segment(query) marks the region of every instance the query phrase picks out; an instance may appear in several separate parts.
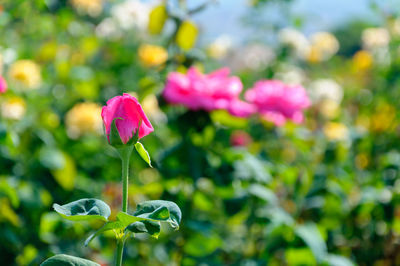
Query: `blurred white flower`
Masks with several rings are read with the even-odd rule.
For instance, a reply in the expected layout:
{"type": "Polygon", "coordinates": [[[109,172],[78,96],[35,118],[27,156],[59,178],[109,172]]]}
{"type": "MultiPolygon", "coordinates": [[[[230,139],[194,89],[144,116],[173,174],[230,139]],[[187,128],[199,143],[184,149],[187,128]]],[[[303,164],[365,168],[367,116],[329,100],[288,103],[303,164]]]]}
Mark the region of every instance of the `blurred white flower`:
{"type": "Polygon", "coordinates": [[[303,84],[305,82],[307,78],[305,72],[300,68],[293,65],[283,65],[279,67],[277,72],[275,73],[274,78],[275,78],[284,82],[285,83],[295,85],[303,84]]]}
{"type": "Polygon", "coordinates": [[[219,37],[212,43],[207,47],[207,52],[209,56],[213,58],[220,59],[226,56],[232,47],[232,38],[227,35],[223,35],[219,37]]]}
{"type": "Polygon", "coordinates": [[[382,48],[387,47],[390,41],[390,36],[389,31],[385,28],[368,28],[362,31],[362,43],[364,48],[367,49],[371,49],[382,48]]]}
{"type": "Polygon", "coordinates": [[[115,20],[111,18],[105,18],[101,23],[97,25],[95,31],[96,31],[96,35],[101,38],[108,38],[113,39],[118,38],[122,36],[122,34],[115,20]]]}
{"type": "Polygon", "coordinates": [[[7,99],[1,103],[0,107],[2,117],[7,119],[16,120],[21,120],[25,114],[26,110],[26,104],[23,98],[18,97],[14,97],[7,99]]]}
{"type": "Polygon", "coordinates": [[[303,33],[295,29],[291,28],[284,28],[279,31],[278,36],[280,43],[287,46],[291,47],[294,51],[297,56],[301,58],[306,58],[310,50],[310,43],[309,41],[303,33]]]}
{"type": "Polygon", "coordinates": [[[228,64],[234,71],[244,69],[258,70],[269,65],[276,57],[275,53],[272,48],[264,45],[258,44],[252,44],[245,47],[237,48],[232,57],[228,58],[228,64]]]}
{"type": "Polygon", "coordinates": [[[309,85],[310,92],[310,96],[314,101],[315,102],[319,102],[325,100],[331,100],[337,103],[340,103],[343,97],[343,89],[338,83],[333,80],[329,79],[318,79],[314,81],[309,85]]]}
{"type": "Polygon", "coordinates": [[[128,0],[112,7],[111,12],[113,18],[117,21],[119,25],[122,29],[127,30],[133,28],[137,28],[141,30],[145,30],[148,24],[149,14],[151,9],[150,5],[143,3],[138,0],[128,0]]]}
{"type": "Polygon", "coordinates": [[[17,53],[14,49],[10,48],[8,48],[3,51],[3,61],[5,65],[10,64],[14,62],[17,58],[17,53]]]}

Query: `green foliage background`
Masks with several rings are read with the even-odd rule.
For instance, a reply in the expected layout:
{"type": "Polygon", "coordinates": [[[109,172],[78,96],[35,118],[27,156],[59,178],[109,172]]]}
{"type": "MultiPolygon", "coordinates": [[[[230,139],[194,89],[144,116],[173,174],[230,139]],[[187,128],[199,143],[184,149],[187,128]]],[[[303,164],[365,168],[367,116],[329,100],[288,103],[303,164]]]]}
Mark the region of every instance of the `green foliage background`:
{"type": "MultiPolygon", "coordinates": [[[[61,253],[82,257],[107,265],[112,262],[115,246],[113,236],[106,235],[94,240],[89,247],[84,247],[83,242],[93,229],[102,226],[99,222],[76,223],[63,220],[51,207],[52,203],[64,204],[83,197],[104,199],[112,208],[112,217],[120,208],[120,161],[103,136],[89,134],[76,139],[69,138],[66,132],[65,115],[76,103],[90,101],[104,105],[107,99],[123,92],[136,92],[140,100],[151,94],[157,95],[161,109],[166,115],[168,121],[152,122],[156,131],[142,140],[151,156],[154,168],[150,169],[137,155],[131,162],[130,209],[143,200],[161,199],[175,201],[182,210],[183,218],[179,232],[166,229],[157,240],[139,235],[127,242],[124,265],[399,265],[400,218],[399,199],[400,143],[399,139],[400,69],[399,40],[393,37],[388,50],[391,60],[383,64],[375,64],[366,72],[354,71],[352,57],[359,48],[361,31],[366,24],[355,22],[337,30],[337,38],[346,43],[332,60],[316,64],[296,60],[286,48],[277,45],[275,62],[255,70],[244,69],[236,71],[248,89],[257,79],[273,77],[282,62],[298,65],[311,79],[328,78],[338,80],[344,89],[344,96],[339,115],[332,120],[347,126],[349,134],[347,139],[332,140],[326,137],[322,129],[330,120],[320,114],[320,107],[314,106],[307,111],[305,124],[299,126],[290,123],[280,129],[256,119],[245,121],[231,118],[222,113],[193,112],[166,104],[160,95],[168,72],[195,64],[203,66],[207,73],[224,63],[208,57],[203,47],[183,51],[175,42],[176,31],[152,36],[134,29],[124,31],[123,36],[115,39],[99,38],[94,29],[109,13],[116,1],[103,2],[103,13],[94,17],[76,10],[68,0],[3,1],[0,16],[0,44],[3,49],[12,48],[18,59],[30,59],[40,64],[43,82],[38,90],[26,91],[15,89],[11,82],[9,92],[1,97],[16,95],[26,100],[27,111],[23,119],[16,121],[0,118],[0,255],[3,265],[37,265],[54,254],[61,253]],[[163,66],[150,68],[140,63],[137,51],[142,43],[158,44],[168,49],[169,59],[163,66]],[[358,130],[358,120],[365,118],[373,124],[382,112],[390,113],[391,120],[380,127],[368,127],[362,131],[358,130]],[[239,129],[251,135],[252,142],[244,147],[233,147],[230,141],[232,133],[239,129]],[[59,125],[50,119],[59,119],[59,125]]],[[[191,12],[174,1],[169,1],[175,12],[168,12],[169,20],[179,26],[195,12],[201,12],[203,7],[191,12]]],[[[269,1],[254,1],[255,6],[247,9],[268,8],[269,1]]],[[[385,17],[388,24],[393,17],[385,17]]]]}

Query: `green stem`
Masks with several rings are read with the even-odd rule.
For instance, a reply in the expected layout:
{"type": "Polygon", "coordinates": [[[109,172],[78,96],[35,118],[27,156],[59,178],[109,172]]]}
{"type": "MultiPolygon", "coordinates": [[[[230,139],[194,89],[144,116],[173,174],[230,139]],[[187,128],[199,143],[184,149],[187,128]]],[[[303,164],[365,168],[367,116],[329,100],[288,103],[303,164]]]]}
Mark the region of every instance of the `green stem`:
{"type": "MultiPolygon", "coordinates": [[[[123,183],[122,192],[122,210],[123,212],[127,212],[128,208],[128,198],[129,164],[129,160],[133,149],[133,145],[128,145],[117,149],[122,162],[122,185],[123,183]]],[[[117,245],[116,262],[116,266],[122,266],[122,261],[124,245],[124,236],[119,236],[122,237],[118,239],[117,245]]]]}
{"type": "Polygon", "coordinates": [[[124,245],[124,241],[121,239],[119,239],[117,243],[117,247],[116,262],[116,266],[122,266],[122,261],[124,245]]]}
{"type": "Polygon", "coordinates": [[[122,162],[122,185],[123,183],[122,192],[122,210],[123,212],[127,212],[128,208],[128,191],[129,171],[129,161],[133,148],[133,146],[129,145],[118,149],[119,154],[122,162]]]}

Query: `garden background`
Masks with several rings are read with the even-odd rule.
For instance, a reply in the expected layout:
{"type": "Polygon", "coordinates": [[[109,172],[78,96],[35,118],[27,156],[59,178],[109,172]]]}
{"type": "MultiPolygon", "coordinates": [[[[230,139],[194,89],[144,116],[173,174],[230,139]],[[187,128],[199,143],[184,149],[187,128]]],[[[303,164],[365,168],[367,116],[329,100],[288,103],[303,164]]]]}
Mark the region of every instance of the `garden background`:
{"type": "Polygon", "coordinates": [[[0,3],[0,73],[7,82],[7,92],[0,94],[0,257],[3,265],[37,265],[54,254],[63,253],[90,259],[104,265],[112,265],[115,243],[113,234],[100,236],[87,247],[82,244],[94,227],[101,227],[100,222],[76,223],[63,220],[52,208],[53,203],[65,203],[81,198],[101,198],[112,207],[112,217],[121,205],[120,164],[117,155],[104,136],[100,108],[111,98],[124,92],[137,96],[155,131],[142,140],[150,154],[154,169],[136,156],[131,160],[130,207],[144,200],[161,199],[175,201],[184,213],[179,231],[165,229],[158,239],[138,234],[126,245],[124,265],[400,265],[400,124],[400,22],[398,1],[355,1],[344,8],[345,1],[267,0],[236,1],[38,0],[5,0],[0,3]],[[223,110],[190,110],[184,106],[169,103],[162,95],[169,72],[185,73],[192,65],[205,74],[226,66],[241,79],[245,92],[261,79],[278,79],[288,84],[302,84],[311,100],[311,106],[304,112],[305,120],[299,124],[289,121],[278,125],[257,116],[238,118],[223,110]]]}

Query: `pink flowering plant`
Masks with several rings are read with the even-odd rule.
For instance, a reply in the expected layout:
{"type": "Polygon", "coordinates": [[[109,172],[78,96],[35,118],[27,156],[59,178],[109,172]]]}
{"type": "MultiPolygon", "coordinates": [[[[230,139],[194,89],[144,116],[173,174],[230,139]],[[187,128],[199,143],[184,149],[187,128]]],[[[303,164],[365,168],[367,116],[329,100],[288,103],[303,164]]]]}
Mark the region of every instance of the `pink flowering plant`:
{"type": "Polygon", "coordinates": [[[167,82],[163,94],[164,98],[170,103],[175,104],[181,104],[194,111],[200,110],[209,111],[225,109],[229,111],[232,115],[240,117],[247,117],[256,111],[252,105],[240,100],[239,96],[242,91],[243,87],[241,80],[235,76],[229,76],[230,72],[229,68],[222,68],[211,73],[207,74],[200,73],[196,68],[192,67],[184,74],[176,72],[173,72],[168,75],[167,82]]]}
{"type": "MultiPolygon", "coordinates": [[[[154,131],[154,129],[136,98],[128,94],[124,94],[121,96],[117,96],[109,100],[102,110],[101,114],[103,121],[108,143],[114,147],[118,153],[122,163],[122,210],[118,212],[114,221],[110,221],[111,210],[109,206],[101,200],[92,198],[81,199],[64,205],[54,204],[52,208],[64,218],[73,221],[83,221],[98,220],[104,223],[102,227],[90,235],[84,243],[86,247],[96,236],[107,231],[113,231],[117,241],[117,245],[115,253],[115,266],[122,266],[123,252],[125,243],[129,237],[139,233],[146,233],[157,239],[161,230],[161,223],[167,223],[174,229],[179,229],[179,224],[181,220],[181,210],[174,202],[159,200],[146,201],[138,204],[136,211],[130,214],[128,204],[129,163],[132,152],[135,149],[141,158],[152,168],[149,154],[139,140],[154,131]]],[[[48,259],[41,265],[100,265],[91,261],[67,255],[59,254],[48,259]]]]}
{"type": "Polygon", "coordinates": [[[0,94],[5,93],[7,90],[7,84],[5,80],[1,75],[0,78],[0,94]]]}
{"type": "Polygon", "coordinates": [[[260,114],[262,118],[273,123],[277,126],[282,126],[289,120],[290,120],[298,124],[302,122],[304,118],[303,114],[303,110],[311,106],[311,102],[307,95],[306,91],[301,85],[288,85],[278,80],[261,80],[255,83],[254,87],[247,91],[245,95],[246,100],[257,108],[258,113],[260,114]]]}

